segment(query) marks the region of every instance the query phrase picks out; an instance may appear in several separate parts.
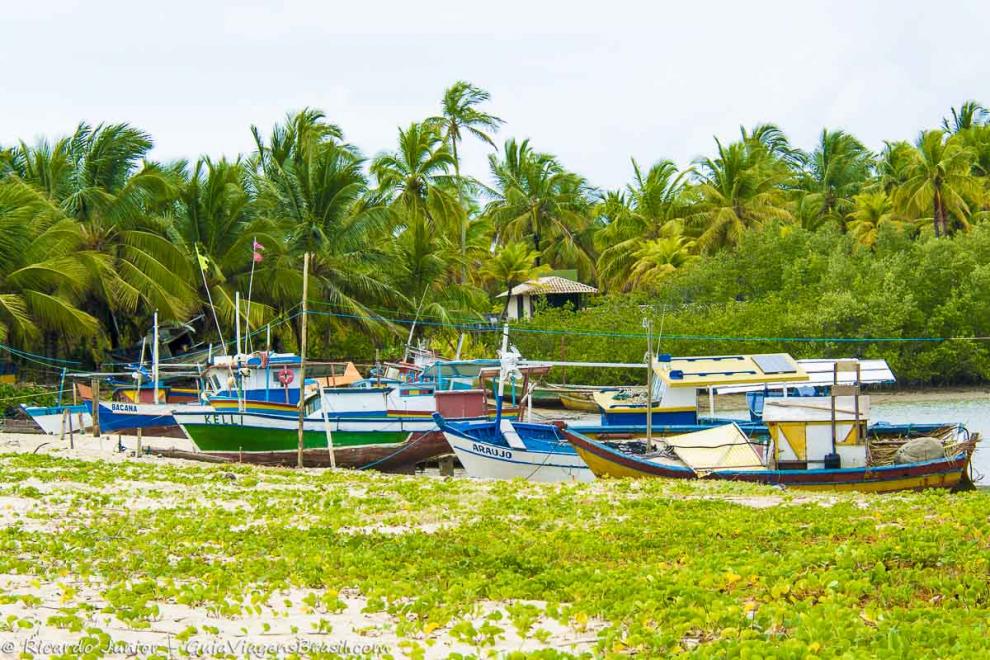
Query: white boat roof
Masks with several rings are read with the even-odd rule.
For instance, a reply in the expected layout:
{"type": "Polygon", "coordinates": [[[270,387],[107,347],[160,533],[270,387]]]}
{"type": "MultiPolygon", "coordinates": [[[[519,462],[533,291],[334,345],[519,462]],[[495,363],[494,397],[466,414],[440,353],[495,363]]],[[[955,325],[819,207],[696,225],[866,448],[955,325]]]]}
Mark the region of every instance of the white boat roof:
{"type": "Polygon", "coordinates": [[[653,362],[655,374],[670,388],[699,388],[736,385],[756,385],[756,389],[762,389],[765,384],[780,382],[793,382],[808,381],[808,376],[798,363],[787,353],[771,354],[701,356],[697,357],[676,357],[661,355],[653,362]]]}
{"type": "MultiPolygon", "coordinates": [[[[732,394],[759,391],[766,389],[775,390],[791,387],[832,385],[834,378],[834,366],[836,362],[858,362],[860,367],[859,384],[868,384],[894,383],[896,378],[886,361],[882,359],[860,360],[851,358],[842,360],[828,359],[807,359],[797,360],[798,365],[809,377],[801,382],[781,382],[773,383],[717,386],[712,388],[716,394],[732,394]]],[[[853,384],[857,378],[854,371],[840,371],[838,375],[839,384],[853,384]]]]}

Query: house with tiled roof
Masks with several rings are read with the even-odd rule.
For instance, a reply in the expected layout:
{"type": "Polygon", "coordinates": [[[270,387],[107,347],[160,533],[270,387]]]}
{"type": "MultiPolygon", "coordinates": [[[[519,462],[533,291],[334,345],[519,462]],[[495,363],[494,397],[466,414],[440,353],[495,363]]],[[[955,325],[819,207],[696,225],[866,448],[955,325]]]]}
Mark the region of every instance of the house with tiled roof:
{"type": "Polygon", "coordinates": [[[580,308],[583,296],[587,294],[595,294],[599,291],[594,287],[579,282],[574,279],[577,275],[576,271],[558,271],[557,273],[537,278],[516,286],[509,291],[498,294],[498,298],[509,296],[507,315],[509,319],[531,318],[538,299],[545,300],[549,307],[560,307],[570,303],[576,309],[580,308]],[[570,278],[563,275],[572,275],[570,278]]]}

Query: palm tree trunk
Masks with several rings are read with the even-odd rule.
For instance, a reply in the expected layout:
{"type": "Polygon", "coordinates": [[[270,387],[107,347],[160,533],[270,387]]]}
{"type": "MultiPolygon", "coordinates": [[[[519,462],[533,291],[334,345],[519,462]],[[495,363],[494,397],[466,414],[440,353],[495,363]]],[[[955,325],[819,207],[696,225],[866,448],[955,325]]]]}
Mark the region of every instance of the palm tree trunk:
{"type": "Polygon", "coordinates": [[[508,311],[511,300],[511,292],[514,286],[513,282],[510,280],[506,282],[507,286],[506,291],[506,301],[503,309],[502,316],[503,319],[507,319],[508,311]]]}
{"type": "Polygon", "coordinates": [[[457,140],[451,139],[452,154],[454,163],[459,209],[463,214],[460,224],[460,249],[462,261],[461,274],[461,284],[465,283],[467,279],[466,248],[467,210],[464,204],[461,177],[459,167],[459,158],[457,150],[457,140]]]}
{"type": "Polygon", "coordinates": [[[933,225],[936,239],[940,237],[941,219],[941,208],[940,189],[936,186],[933,197],[933,225]]]}

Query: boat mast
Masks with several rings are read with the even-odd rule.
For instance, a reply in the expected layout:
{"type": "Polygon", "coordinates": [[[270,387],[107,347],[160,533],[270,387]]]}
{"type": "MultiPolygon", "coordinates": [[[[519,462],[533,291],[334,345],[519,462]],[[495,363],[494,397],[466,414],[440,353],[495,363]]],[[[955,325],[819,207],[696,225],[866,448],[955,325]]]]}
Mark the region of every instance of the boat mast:
{"type": "Polygon", "coordinates": [[[643,325],[647,332],[647,341],[646,364],[647,368],[646,431],[646,448],[647,452],[652,451],[652,422],[653,400],[653,343],[652,336],[653,324],[652,319],[644,316],[643,325]]]}
{"type": "Polygon", "coordinates": [[[237,356],[241,355],[241,335],[240,312],[240,296],[238,290],[235,294],[235,332],[236,338],[235,342],[236,352],[237,356]]]}
{"type": "Polygon", "coordinates": [[[499,379],[497,391],[496,410],[496,429],[500,428],[503,404],[504,385],[507,377],[506,360],[506,355],[508,348],[509,326],[507,322],[503,325],[503,331],[500,358],[499,379]]]}
{"type": "MultiPolygon", "coordinates": [[[[142,370],[145,357],[145,352],[147,336],[145,334],[142,338],[142,343],[138,368],[136,372],[137,380],[137,389],[135,398],[137,403],[141,402],[142,370]]],[[[136,456],[139,457],[142,455],[142,433],[143,429],[139,426],[136,430],[136,456]]]]}
{"type": "MultiPolygon", "coordinates": [[[[159,403],[159,337],[158,314],[157,309],[153,316],[153,345],[152,350],[153,368],[152,375],[154,386],[153,395],[155,404],[159,403]]],[[[140,401],[140,388],[137,396],[140,401]]]]}
{"type": "Polygon", "coordinates": [[[304,253],[303,278],[301,309],[302,316],[301,323],[300,358],[299,378],[298,427],[297,467],[302,468],[304,464],[304,429],[305,407],[305,368],[307,333],[307,308],[308,286],[309,252],[304,253]]]}

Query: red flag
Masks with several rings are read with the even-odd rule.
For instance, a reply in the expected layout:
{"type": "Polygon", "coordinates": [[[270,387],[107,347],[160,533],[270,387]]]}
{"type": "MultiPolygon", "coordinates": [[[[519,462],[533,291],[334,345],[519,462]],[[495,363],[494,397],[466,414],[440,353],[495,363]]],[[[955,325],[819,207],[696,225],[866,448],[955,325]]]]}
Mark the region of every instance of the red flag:
{"type": "Polygon", "coordinates": [[[256,251],[257,252],[253,252],[253,259],[254,263],[260,263],[263,259],[263,255],[260,253],[256,251]]]}
{"type": "Polygon", "coordinates": [[[257,240],[253,240],[253,250],[258,251],[264,251],[265,247],[262,243],[261,245],[257,240]]]}

